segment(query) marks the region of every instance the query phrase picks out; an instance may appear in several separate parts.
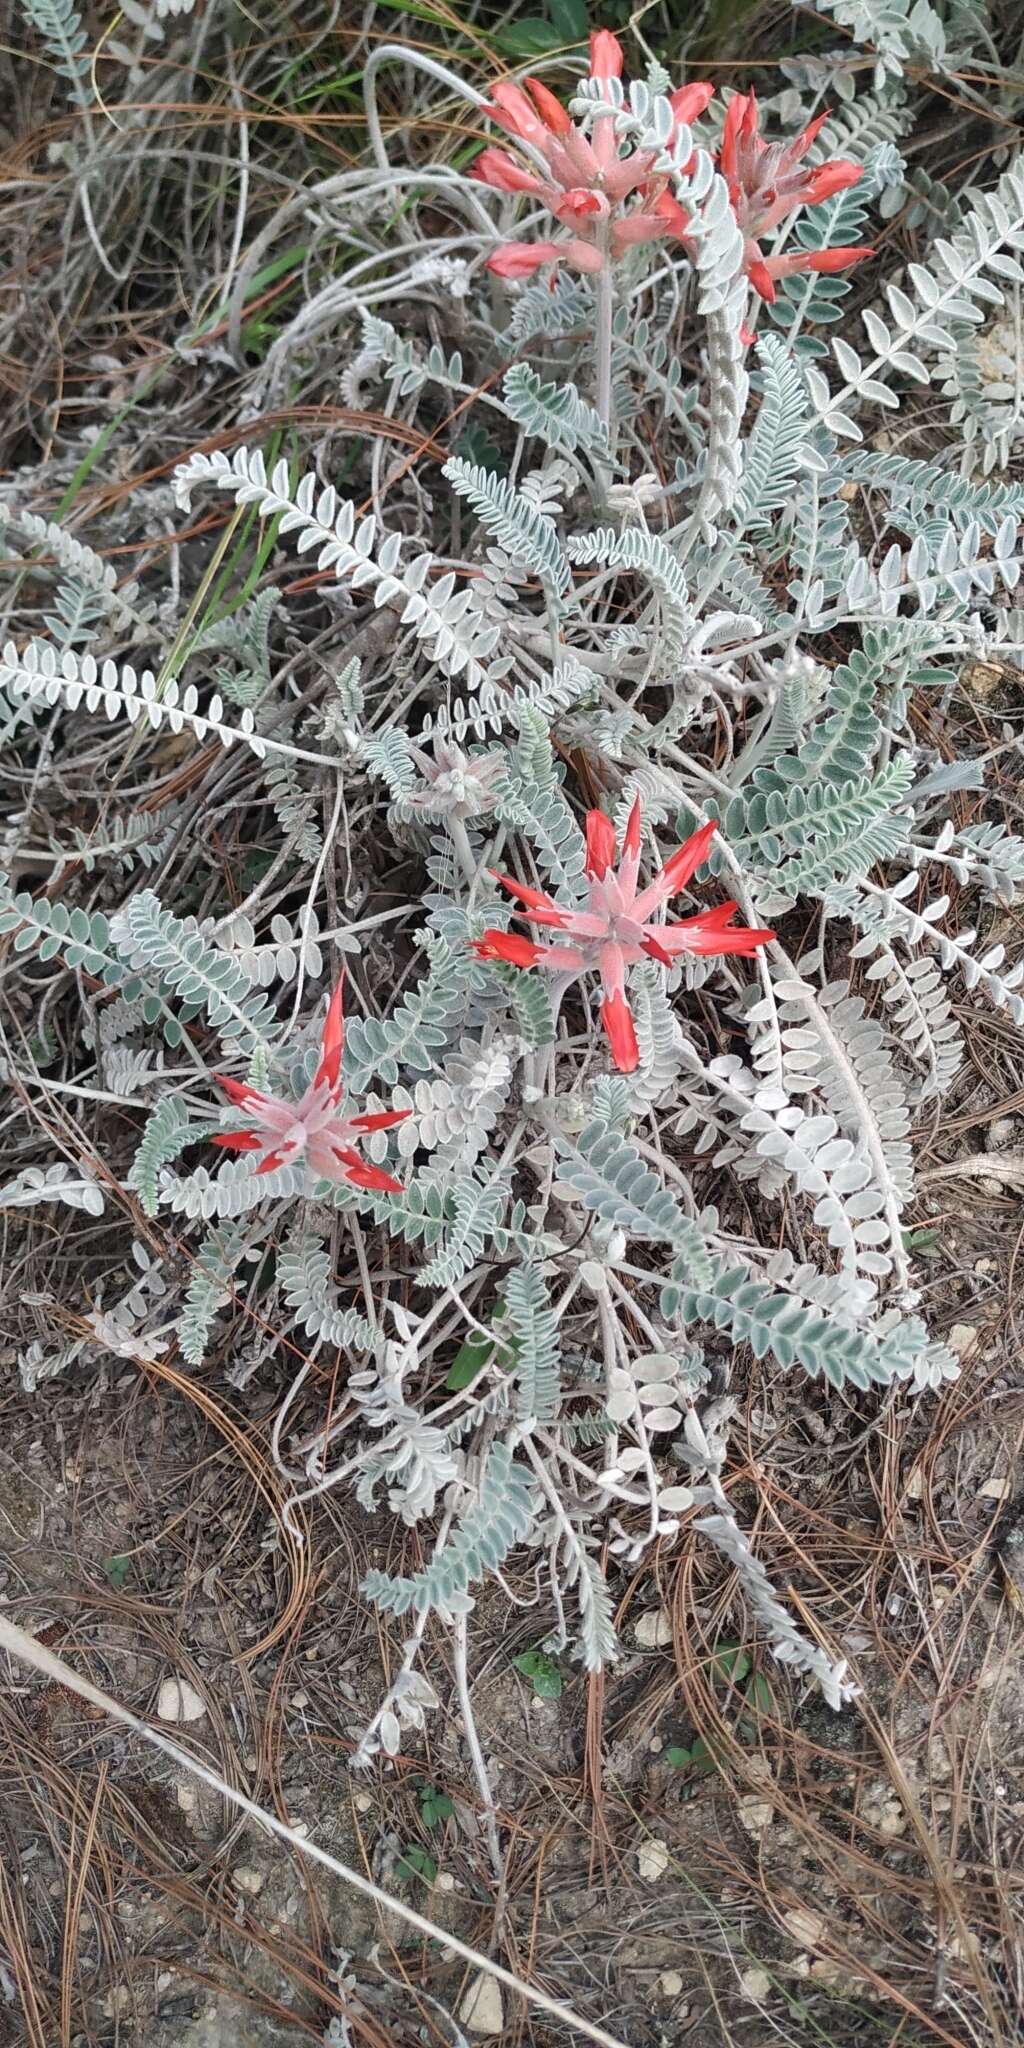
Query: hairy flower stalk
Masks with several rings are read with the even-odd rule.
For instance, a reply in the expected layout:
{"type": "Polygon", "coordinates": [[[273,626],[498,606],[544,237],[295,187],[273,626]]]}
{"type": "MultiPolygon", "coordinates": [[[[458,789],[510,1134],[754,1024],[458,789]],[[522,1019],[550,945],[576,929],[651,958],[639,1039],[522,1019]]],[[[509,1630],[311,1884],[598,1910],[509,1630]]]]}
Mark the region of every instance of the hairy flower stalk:
{"type": "Polygon", "coordinates": [[[431,756],[418,745],[410,743],[410,752],[422,776],[424,786],[403,796],[403,807],[422,817],[441,820],[446,824],[456,855],[470,883],[476,881],[478,869],[466,829],[466,822],[492,811],[497,801],[497,784],[509,764],[501,751],[468,756],[460,747],[436,733],[431,756]]]}
{"type": "Polygon", "coordinates": [[[756,928],[730,929],[738,906],[731,900],[672,924],[653,923],[654,913],[688,884],[706,856],[717,824],[710,820],[686,841],[642,891],[637,888],[641,848],[641,812],[638,798],[631,809],[616,870],[616,834],[609,818],[597,808],[588,812],[586,828],[589,899],[587,910],[569,910],[538,889],[501,874],[494,876],[522,905],[515,913],[535,924],[553,928],[574,943],[541,943],[490,927],[472,944],[479,957],[566,976],[570,982],[588,970],[599,973],[603,994],[601,1017],[615,1063],[621,1072],[633,1072],[640,1061],[634,1023],[625,992],[625,969],[647,957],[669,968],[685,953],[706,957],[749,956],[775,936],[771,930],[756,928]]]}
{"type": "Polygon", "coordinates": [[[410,1112],[406,1109],[346,1117],[338,1113],[342,1094],[341,1067],[344,1040],[342,976],[332,994],[322,1034],[320,1059],[313,1081],[296,1103],[266,1094],[228,1076],[214,1076],[232,1103],[245,1112],[251,1121],[245,1130],[213,1134],[212,1143],[234,1151],[260,1153],[256,1174],[265,1175],[280,1167],[304,1159],[318,1178],[378,1191],[401,1192],[401,1185],[381,1169],[364,1162],[355,1147],[370,1132],[399,1124],[410,1112]]]}

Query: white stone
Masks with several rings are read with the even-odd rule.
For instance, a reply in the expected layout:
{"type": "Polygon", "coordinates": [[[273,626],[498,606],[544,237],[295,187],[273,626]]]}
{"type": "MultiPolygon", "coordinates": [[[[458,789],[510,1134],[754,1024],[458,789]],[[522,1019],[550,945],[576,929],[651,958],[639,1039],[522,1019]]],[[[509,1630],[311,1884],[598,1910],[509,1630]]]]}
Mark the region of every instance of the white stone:
{"type": "Polygon", "coordinates": [[[807,1908],[799,1907],[785,1913],[782,1917],[787,1934],[801,1948],[813,1948],[819,1946],[827,1932],[827,1923],[823,1917],[807,1908]]]}
{"type": "Polygon", "coordinates": [[[905,1833],[908,1825],[908,1819],[900,1799],[894,1796],[882,1802],[875,1818],[875,1824],[882,1835],[887,1838],[895,1838],[905,1833]]]}
{"type": "Polygon", "coordinates": [[[673,1970],[666,1970],[659,1976],[658,1985],[662,1995],[668,1998],[675,1998],[682,1992],[684,1980],[678,1972],[673,1970]]]}
{"type": "Polygon", "coordinates": [[[1001,1502],[1008,1497],[1012,1490],[1012,1482],[1009,1477],[999,1477],[993,1476],[986,1480],[979,1489],[979,1498],[1001,1502]]]}
{"type": "Polygon", "coordinates": [[[176,1786],[176,1795],[177,1803],[181,1811],[185,1813],[190,1813],[194,1811],[197,1803],[197,1795],[193,1786],[183,1783],[176,1786]]]}
{"type": "Polygon", "coordinates": [[[634,1639],[643,1647],[661,1647],[671,1644],[673,1637],[673,1626],[671,1616],[664,1608],[647,1610],[639,1616],[634,1627],[634,1639]]]}
{"type": "Polygon", "coordinates": [[[125,2014],[131,2009],[131,1994],[127,1987],[117,1986],[103,1998],[103,2012],[111,2019],[125,2014]]]}
{"type": "Polygon", "coordinates": [[[207,1710],[205,1701],[188,1682],[180,1678],[167,1678],[160,1685],[157,1704],[157,1718],[166,1722],[191,1723],[204,1717],[207,1710]]]}
{"type": "Polygon", "coordinates": [[[747,1998],[758,2004],[763,2004],[769,1996],[772,1988],[770,1975],[761,1967],[754,1967],[744,1972],[740,1978],[740,1990],[747,1998]]]}
{"type": "Polygon", "coordinates": [[[354,1795],[353,1803],[356,1810],[361,1813],[367,1813],[372,1809],[373,1803],[372,1796],[364,1790],[354,1795]]]}
{"type": "Polygon", "coordinates": [[[250,1866],[243,1865],[235,1867],[232,1874],[234,1882],[237,1888],[251,1895],[256,1895],[262,1890],[265,1880],[264,1873],[250,1866]]]}
{"type": "Polygon", "coordinates": [[[637,1868],[642,1879],[653,1882],[660,1878],[668,1867],[670,1860],[670,1853],[666,1843],[659,1839],[651,1839],[643,1842],[636,1852],[637,1868]]]}
{"type": "Polygon", "coordinates": [[[981,1335],[979,1327],[963,1323],[955,1323],[948,1333],[946,1341],[950,1349],[961,1358],[969,1354],[981,1335]]]}
{"type": "Polygon", "coordinates": [[[484,2037],[500,2035],[504,2028],[504,2011],[501,1987],[491,1973],[480,1971],[472,1980],[460,2005],[458,2017],[469,2032],[484,2037]]]}
{"type": "Polygon", "coordinates": [[[744,1829],[754,1835],[762,1833],[772,1823],[774,1816],[774,1808],[773,1803],[753,1795],[747,1795],[738,1802],[737,1816],[744,1829]]]}

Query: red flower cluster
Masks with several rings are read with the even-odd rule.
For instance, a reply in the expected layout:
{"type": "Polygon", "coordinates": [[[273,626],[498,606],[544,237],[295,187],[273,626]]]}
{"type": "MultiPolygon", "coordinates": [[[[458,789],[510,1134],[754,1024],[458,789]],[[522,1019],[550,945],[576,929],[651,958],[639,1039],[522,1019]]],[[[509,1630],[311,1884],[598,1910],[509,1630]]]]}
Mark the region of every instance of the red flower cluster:
{"type": "Polygon", "coordinates": [[[354,1147],[367,1133],[400,1123],[410,1112],[403,1110],[345,1117],[338,1114],[342,1091],[341,1064],[343,1049],[342,976],[330,1000],[321,1041],[321,1058],[312,1083],[296,1103],[265,1094],[228,1076],[214,1076],[232,1103],[248,1114],[252,1127],[242,1131],[213,1135],[212,1143],[237,1151],[258,1151],[263,1154],[255,1173],[262,1175],[304,1157],[317,1177],[373,1190],[401,1192],[401,1185],[382,1170],[365,1162],[354,1147]]]}
{"type": "Polygon", "coordinates": [[[735,94],[727,109],[718,166],[728,185],[731,203],[744,239],[744,269],[758,296],[770,303],[776,299],[775,280],[804,271],[837,273],[873,254],[871,247],[835,247],[817,252],[803,251],[765,257],[759,241],[799,207],[820,204],[859,182],[863,169],[848,160],[836,159],[812,169],[801,163],[829,115],[822,113],[789,144],[767,144],[761,136],[755,91],[748,94],[735,94]]]}
{"type": "Polygon", "coordinates": [[[684,952],[706,956],[750,955],[775,935],[770,929],[730,928],[738,906],[730,900],[674,924],[653,924],[652,914],[690,881],[705,857],[717,825],[713,821],[704,825],[681,846],[643,891],[637,890],[641,845],[641,819],[639,799],[632,807],[616,872],[616,836],[609,818],[597,808],[588,813],[586,828],[589,899],[587,910],[568,910],[543,892],[499,873],[494,876],[524,906],[517,914],[535,924],[553,928],[575,943],[541,943],[491,927],[472,945],[480,958],[504,961],[521,968],[538,967],[573,978],[590,969],[599,973],[603,991],[602,1020],[615,1063],[622,1072],[634,1071],[639,1057],[634,1025],[625,993],[625,968],[647,956],[668,967],[684,952]]]}
{"type": "MultiPolygon", "coordinates": [[[[544,159],[549,175],[543,178],[505,149],[486,147],[469,174],[496,190],[536,196],[571,233],[567,240],[503,242],[488,260],[488,267],[502,277],[525,278],[544,265],[564,261],[581,272],[598,272],[632,245],[666,237],[685,243],[688,221],[666,174],[654,173],[655,152],[634,150],[620,156],[613,111],[597,114],[590,138],[574,123],[561,103],[539,79],[528,77],[523,88],[506,80],[496,85],[488,113],[511,137],[528,144],[544,159]]],[[[744,238],[744,271],[760,298],[774,301],[776,279],[804,271],[836,273],[874,253],[869,247],[844,247],[765,256],[759,241],[798,207],[820,204],[860,180],[862,168],[840,158],[811,170],[801,163],[828,115],[823,113],[789,144],[767,144],[759,133],[756,95],[735,94],[728,105],[718,166],[728,184],[731,203],[744,238]]],[[[591,81],[618,79],[624,59],[616,36],[599,30],[590,37],[591,81]]],[[[670,102],[678,124],[689,125],[705,110],[715,91],[711,83],[699,80],[674,92],[670,102]]]]}
{"type": "MultiPolygon", "coordinates": [[[[671,192],[667,175],[652,175],[655,152],[632,152],[620,157],[613,110],[597,116],[589,138],[574,124],[565,108],[540,80],[529,77],[524,89],[506,80],[496,85],[488,113],[510,136],[531,145],[545,160],[550,177],[540,177],[505,149],[484,148],[469,175],[499,191],[527,193],[542,200],[556,219],[573,231],[567,241],[505,242],[490,257],[487,267],[503,277],[525,277],[549,262],[564,261],[580,271],[597,272],[632,244],[685,233],[686,216],[671,192]],[[639,203],[628,211],[624,202],[635,197],[639,203]]],[[[607,31],[597,31],[590,38],[591,80],[608,80],[621,76],[623,60],[619,40],[607,31]]],[[[677,122],[687,125],[707,106],[715,88],[701,81],[676,91],[671,102],[677,122]]]]}

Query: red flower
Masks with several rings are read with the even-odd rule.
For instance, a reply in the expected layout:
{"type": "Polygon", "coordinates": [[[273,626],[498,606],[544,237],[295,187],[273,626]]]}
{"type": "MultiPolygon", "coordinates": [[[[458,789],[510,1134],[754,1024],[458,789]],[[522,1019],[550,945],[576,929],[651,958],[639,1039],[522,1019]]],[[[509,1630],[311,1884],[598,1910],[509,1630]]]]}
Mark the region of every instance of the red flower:
{"type": "Polygon", "coordinates": [[[527,277],[546,264],[556,262],[565,252],[566,245],[544,241],[533,243],[514,241],[502,244],[489,259],[486,267],[499,276],[511,279],[517,279],[527,277]]]}
{"type": "MultiPolygon", "coordinates": [[[[596,115],[589,136],[574,124],[565,108],[540,80],[529,76],[522,87],[506,79],[495,86],[488,114],[514,139],[528,144],[545,161],[548,177],[518,162],[508,151],[487,146],[480,154],[468,175],[501,192],[523,192],[540,199],[557,219],[574,230],[569,241],[505,242],[491,256],[486,266],[501,277],[526,277],[545,264],[561,261],[582,272],[597,272],[632,244],[664,238],[683,239],[688,221],[671,192],[668,176],[652,173],[653,151],[637,151],[620,156],[612,107],[596,115]],[[640,203],[630,212],[624,204],[635,192],[640,203]]],[[[616,36],[603,30],[591,34],[591,79],[602,82],[620,79],[623,67],[622,50],[616,36]]],[[[677,124],[687,125],[705,109],[715,89],[709,82],[697,81],[673,93],[671,102],[677,124]]]]}
{"type": "Polygon", "coordinates": [[[228,1076],[214,1076],[234,1106],[243,1109],[252,1121],[249,1130],[214,1134],[212,1143],[236,1151],[259,1151],[264,1155],[255,1171],[261,1175],[304,1157],[316,1177],[376,1190],[401,1192],[401,1185],[380,1169],[365,1162],[354,1147],[367,1133],[400,1123],[411,1112],[403,1110],[345,1117],[338,1114],[342,1091],[341,1066],[343,1047],[342,976],[330,999],[321,1042],[321,1058],[312,1083],[297,1102],[265,1094],[228,1076]]]}
{"type": "Polygon", "coordinates": [[[639,1056],[633,1021],[625,993],[625,968],[648,956],[669,967],[680,954],[749,956],[775,935],[769,929],[731,928],[738,905],[729,901],[673,924],[653,923],[653,914],[688,883],[705,858],[717,825],[707,822],[683,844],[643,891],[637,890],[641,845],[640,799],[630,812],[617,871],[613,872],[617,841],[611,820],[597,808],[588,813],[586,829],[589,900],[586,910],[567,909],[542,891],[498,873],[495,877],[523,906],[516,913],[532,923],[557,930],[573,943],[540,943],[490,927],[472,946],[480,958],[504,961],[521,968],[538,967],[573,978],[590,969],[599,972],[603,991],[602,1020],[616,1066],[625,1073],[636,1069],[639,1056]]]}
{"type": "Polygon", "coordinates": [[[875,253],[871,247],[843,247],[765,256],[759,242],[797,208],[820,204],[860,181],[863,167],[839,158],[812,169],[801,162],[829,115],[822,113],[788,144],[767,144],[759,132],[759,112],[753,88],[749,94],[736,94],[727,107],[718,167],[728,183],[731,204],[744,238],[744,271],[757,294],[769,303],[775,301],[777,279],[802,272],[837,273],[875,253]]]}
{"type": "Polygon", "coordinates": [[[620,78],[623,68],[623,58],[621,46],[616,37],[610,31],[601,30],[590,33],[590,69],[592,77],[598,79],[620,78]]]}
{"type": "Polygon", "coordinates": [[[670,102],[677,124],[690,126],[696,118],[705,111],[715,91],[714,85],[707,81],[695,81],[678,89],[670,95],[670,102]]]}

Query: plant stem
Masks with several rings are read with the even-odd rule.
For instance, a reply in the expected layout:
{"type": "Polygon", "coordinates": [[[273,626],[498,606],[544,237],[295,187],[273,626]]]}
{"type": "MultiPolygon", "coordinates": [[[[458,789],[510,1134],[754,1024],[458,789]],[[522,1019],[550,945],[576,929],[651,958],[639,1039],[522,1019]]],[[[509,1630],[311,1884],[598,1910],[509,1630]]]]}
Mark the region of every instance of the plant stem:
{"type": "MultiPolygon", "coordinates": [[[[596,409],[608,430],[609,442],[614,454],[615,432],[613,413],[612,369],[612,338],[614,299],[610,251],[605,247],[602,269],[595,276],[596,319],[595,348],[596,409]]],[[[596,472],[602,491],[606,491],[610,482],[610,476],[601,465],[596,472]]]]}
{"type": "Polygon", "coordinates": [[[447,824],[453,850],[471,889],[478,879],[478,864],[474,857],[464,822],[461,818],[449,817],[447,824]]]}
{"type": "Polygon", "coordinates": [[[496,1930],[500,1936],[506,1910],[506,1869],[499,1839],[494,1797],[473,1714],[468,1672],[468,1623],[466,1614],[458,1614],[453,1621],[453,1659],[457,1690],[466,1739],[480,1796],[484,1829],[491,1861],[497,1882],[495,1909],[496,1930]]]}

